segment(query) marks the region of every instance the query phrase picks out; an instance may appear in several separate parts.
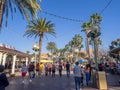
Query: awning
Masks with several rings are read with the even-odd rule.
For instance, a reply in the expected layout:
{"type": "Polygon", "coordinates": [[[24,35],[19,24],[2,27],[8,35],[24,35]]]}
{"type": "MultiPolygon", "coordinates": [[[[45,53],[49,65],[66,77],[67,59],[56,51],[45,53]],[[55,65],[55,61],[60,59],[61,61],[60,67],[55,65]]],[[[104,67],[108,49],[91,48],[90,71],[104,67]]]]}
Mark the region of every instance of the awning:
{"type": "Polygon", "coordinates": [[[53,60],[40,60],[40,62],[47,63],[53,63],[53,60]]]}
{"type": "Polygon", "coordinates": [[[113,48],[110,52],[111,53],[119,53],[120,49],[120,47],[115,47],[117,48],[113,48]]]}

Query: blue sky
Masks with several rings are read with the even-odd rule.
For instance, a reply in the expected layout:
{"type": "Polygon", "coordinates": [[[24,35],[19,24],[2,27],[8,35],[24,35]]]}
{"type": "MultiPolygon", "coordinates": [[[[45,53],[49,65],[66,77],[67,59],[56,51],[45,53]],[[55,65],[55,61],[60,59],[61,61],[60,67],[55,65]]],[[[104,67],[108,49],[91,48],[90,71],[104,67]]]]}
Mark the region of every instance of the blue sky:
{"type": "MultiPolygon", "coordinates": [[[[46,49],[46,47],[47,43],[51,41],[56,43],[56,44],[58,48],[62,48],[72,39],[75,34],[79,34],[85,38],[85,35],[82,31],[81,33],[82,28],[81,27],[82,23],[88,21],[89,21],[91,15],[95,13],[100,13],[110,0],[42,0],[41,6],[43,10],[44,11],[60,16],[72,19],[80,20],[84,21],[82,22],[76,22],[59,18],[52,16],[48,14],[42,13],[44,12],[39,13],[39,17],[47,18],[47,20],[49,20],[55,23],[55,30],[57,33],[56,38],[50,36],[48,37],[49,39],[47,40],[44,38],[42,50],[42,54],[43,53],[49,52],[46,49]]],[[[7,45],[14,46],[17,50],[25,52],[28,50],[29,51],[32,53],[32,46],[34,43],[38,41],[38,39],[30,38],[23,37],[24,33],[26,29],[27,21],[21,17],[20,12],[19,14],[18,10],[16,14],[14,14],[14,18],[12,21],[9,17],[8,27],[3,26],[2,30],[0,33],[0,43],[3,43],[7,45]]],[[[101,23],[101,33],[102,33],[100,37],[101,38],[103,43],[103,47],[104,47],[108,48],[111,42],[112,41],[120,37],[120,27],[119,23],[120,19],[120,9],[119,11],[120,5],[119,6],[120,0],[112,0],[111,4],[107,7],[101,15],[103,18],[103,19],[101,23]]],[[[85,40],[83,43],[84,44],[85,40]]]]}

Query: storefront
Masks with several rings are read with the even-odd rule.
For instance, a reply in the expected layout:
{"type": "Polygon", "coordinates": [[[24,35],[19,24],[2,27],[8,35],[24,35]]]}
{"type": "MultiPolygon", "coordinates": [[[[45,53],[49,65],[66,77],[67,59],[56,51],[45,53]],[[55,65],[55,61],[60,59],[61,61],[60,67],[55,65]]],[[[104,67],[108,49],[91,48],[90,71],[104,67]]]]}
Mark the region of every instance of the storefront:
{"type": "Polygon", "coordinates": [[[16,70],[16,69],[20,67],[20,65],[23,61],[27,63],[25,64],[28,65],[28,62],[31,61],[32,56],[26,53],[24,53],[20,51],[14,49],[14,48],[0,44],[0,64],[4,65],[6,69],[10,69],[11,70],[11,74],[14,74],[16,70]]]}
{"type": "Polygon", "coordinates": [[[113,49],[109,52],[114,55],[114,57],[118,58],[116,59],[120,61],[120,47],[117,47],[113,49]]]}

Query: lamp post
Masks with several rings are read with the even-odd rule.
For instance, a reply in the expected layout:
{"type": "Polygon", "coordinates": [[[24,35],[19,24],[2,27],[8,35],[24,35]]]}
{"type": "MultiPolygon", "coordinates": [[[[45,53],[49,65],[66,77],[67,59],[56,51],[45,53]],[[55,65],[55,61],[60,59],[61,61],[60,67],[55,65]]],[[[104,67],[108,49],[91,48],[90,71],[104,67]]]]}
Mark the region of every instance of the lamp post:
{"type": "MultiPolygon", "coordinates": [[[[35,53],[35,76],[36,74],[36,67],[37,55],[37,51],[39,51],[39,46],[37,42],[32,46],[32,48],[35,53]]],[[[39,61],[39,60],[38,59],[38,61],[39,61]]]]}

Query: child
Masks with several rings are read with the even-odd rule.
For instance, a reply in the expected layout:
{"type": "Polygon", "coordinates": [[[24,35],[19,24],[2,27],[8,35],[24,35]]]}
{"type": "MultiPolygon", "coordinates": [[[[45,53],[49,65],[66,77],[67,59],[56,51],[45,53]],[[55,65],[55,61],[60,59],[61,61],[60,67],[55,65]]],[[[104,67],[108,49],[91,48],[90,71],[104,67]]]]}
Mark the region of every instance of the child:
{"type": "Polygon", "coordinates": [[[9,84],[9,82],[7,78],[5,73],[4,72],[4,66],[2,65],[0,65],[0,90],[5,90],[5,86],[6,88],[9,84]]]}

